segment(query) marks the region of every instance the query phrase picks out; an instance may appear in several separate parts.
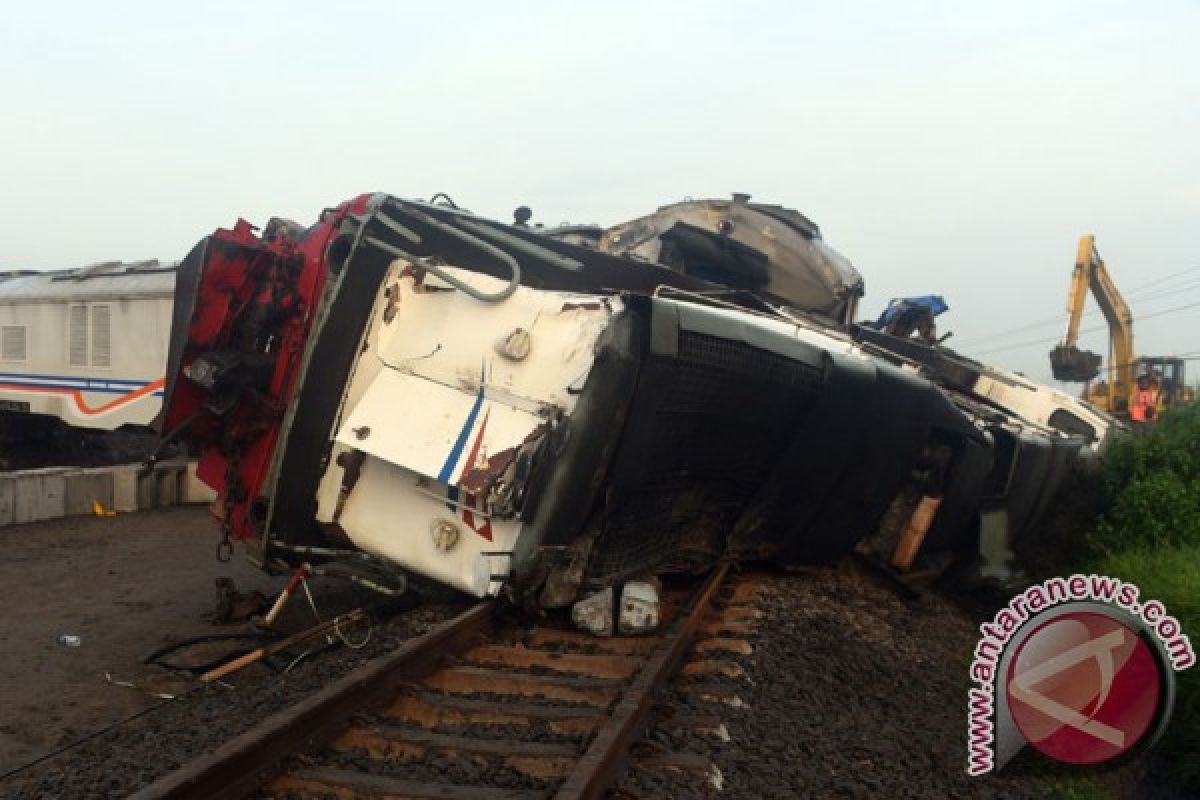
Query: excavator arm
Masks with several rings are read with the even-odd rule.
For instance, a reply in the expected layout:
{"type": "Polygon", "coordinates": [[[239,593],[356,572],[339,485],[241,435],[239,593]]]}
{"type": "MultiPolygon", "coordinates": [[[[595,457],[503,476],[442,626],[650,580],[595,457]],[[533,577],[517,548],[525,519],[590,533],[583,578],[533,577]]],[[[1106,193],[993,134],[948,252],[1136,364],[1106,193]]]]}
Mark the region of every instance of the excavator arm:
{"type": "Polygon", "coordinates": [[[1109,371],[1110,403],[1113,390],[1118,398],[1127,399],[1134,390],[1136,370],[1133,342],[1133,322],[1131,312],[1115,286],[1102,260],[1096,252],[1093,245],[1094,260],[1091,285],[1092,291],[1106,319],[1110,334],[1110,354],[1109,371]]]}
{"type": "Polygon", "coordinates": [[[1080,238],[1067,304],[1069,317],[1066,338],[1050,354],[1054,377],[1060,380],[1082,382],[1090,381],[1098,375],[1102,359],[1100,355],[1078,349],[1079,329],[1087,293],[1090,289],[1106,319],[1110,335],[1110,352],[1107,387],[1109,409],[1115,411],[1125,406],[1133,389],[1136,366],[1133,347],[1132,313],[1120,294],[1095,246],[1095,237],[1089,233],[1080,238]]]}
{"type": "Polygon", "coordinates": [[[1067,308],[1069,317],[1067,333],[1062,346],[1071,349],[1077,349],[1080,325],[1087,294],[1091,282],[1090,271],[1094,249],[1094,236],[1086,235],[1080,239],[1068,297],[1067,308]]]}

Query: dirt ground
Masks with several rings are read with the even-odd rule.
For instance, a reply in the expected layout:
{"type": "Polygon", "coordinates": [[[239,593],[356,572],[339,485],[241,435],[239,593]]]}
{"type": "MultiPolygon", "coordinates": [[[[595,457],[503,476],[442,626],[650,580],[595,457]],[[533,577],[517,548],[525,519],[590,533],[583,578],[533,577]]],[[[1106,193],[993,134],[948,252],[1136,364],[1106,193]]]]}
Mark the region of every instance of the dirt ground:
{"type": "MultiPolygon", "coordinates": [[[[275,595],[285,579],[265,576],[246,561],[240,547],[227,565],[214,561],[217,532],[205,509],[196,507],[133,514],[109,519],[83,518],[0,529],[0,538],[8,544],[0,570],[9,598],[0,627],[0,774],[93,733],[100,734],[0,781],[0,798],[121,798],[223,742],[464,609],[468,602],[440,591],[407,596],[392,604],[342,581],[311,581],[314,602],[323,619],[356,608],[366,608],[372,624],[347,635],[354,645],[333,647],[300,660],[293,651],[269,664],[257,663],[202,691],[188,676],[140,663],[152,650],[196,636],[249,632],[251,624],[217,626],[207,620],[216,605],[215,579],[232,577],[240,591],[275,595]],[[110,685],[104,672],[145,689],[176,694],[179,699],[164,702],[139,690],[110,685]],[[82,646],[67,649],[56,642],[62,632],[82,636],[82,646]]],[[[171,654],[168,661],[193,665],[228,655],[232,648],[253,646],[254,642],[218,642],[171,654]]],[[[315,624],[314,613],[299,593],[275,625],[280,631],[293,632],[315,624]]]]}
{"type": "Polygon", "coordinates": [[[216,530],[205,508],[187,507],[103,518],[78,517],[0,529],[4,556],[0,561],[0,586],[4,587],[5,604],[0,627],[0,773],[158,702],[142,692],[108,684],[104,673],[135,683],[162,678],[161,671],[141,664],[143,657],[169,640],[230,630],[205,620],[215,606],[215,578],[231,577],[240,590],[276,591],[279,581],[264,575],[247,562],[239,551],[228,564],[215,561],[216,530]],[[57,642],[61,633],[81,636],[81,646],[70,649],[57,642]]]}

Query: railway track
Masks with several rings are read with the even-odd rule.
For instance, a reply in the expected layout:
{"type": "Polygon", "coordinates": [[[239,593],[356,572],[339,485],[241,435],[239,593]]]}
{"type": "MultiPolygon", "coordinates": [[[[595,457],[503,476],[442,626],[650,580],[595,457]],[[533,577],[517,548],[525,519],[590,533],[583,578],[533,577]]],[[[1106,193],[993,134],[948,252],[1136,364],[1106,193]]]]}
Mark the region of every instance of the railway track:
{"type": "Polygon", "coordinates": [[[628,769],[689,771],[719,782],[719,774],[707,760],[646,745],[640,754],[634,746],[653,721],[664,690],[673,679],[685,680],[713,710],[713,714],[684,713],[669,722],[701,734],[721,735],[720,704],[737,698],[728,678],[737,678],[740,668],[723,654],[747,654],[758,611],[751,604],[759,586],[752,576],[733,575],[724,564],[698,584],[664,589],[659,632],[653,635],[599,639],[554,625],[525,630],[499,617],[494,603],[483,603],[366,666],[136,793],[135,798],[329,797],[334,798],[440,798],[454,800],[532,800],[536,798],[593,798],[603,796],[628,769]]]}

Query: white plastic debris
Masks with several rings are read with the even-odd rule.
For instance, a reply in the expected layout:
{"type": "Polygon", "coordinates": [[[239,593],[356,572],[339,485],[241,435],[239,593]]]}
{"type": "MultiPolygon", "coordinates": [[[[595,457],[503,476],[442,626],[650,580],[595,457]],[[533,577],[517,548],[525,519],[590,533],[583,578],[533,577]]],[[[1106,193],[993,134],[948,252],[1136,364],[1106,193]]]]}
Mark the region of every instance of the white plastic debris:
{"type": "Polygon", "coordinates": [[[633,635],[650,632],[658,628],[660,602],[657,587],[649,582],[631,581],[622,586],[618,613],[614,615],[614,590],[611,586],[576,602],[572,608],[572,621],[575,626],[596,636],[608,637],[614,634],[614,616],[616,620],[616,632],[620,635],[633,635]]]}
{"type": "Polygon", "coordinates": [[[709,779],[710,784],[716,791],[722,791],[724,784],[723,775],[717,766],[713,763],[709,779]]]}
{"type": "Polygon", "coordinates": [[[609,587],[574,603],[571,614],[572,623],[580,629],[597,636],[608,637],[613,636],[613,588],[609,587]]]}
{"type": "Polygon", "coordinates": [[[659,621],[659,596],[655,586],[647,582],[631,581],[624,585],[621,598],[621,609],[618,621],[618,630],[621,635],[630,635],[650,632],[657,628],[659,621]]]}

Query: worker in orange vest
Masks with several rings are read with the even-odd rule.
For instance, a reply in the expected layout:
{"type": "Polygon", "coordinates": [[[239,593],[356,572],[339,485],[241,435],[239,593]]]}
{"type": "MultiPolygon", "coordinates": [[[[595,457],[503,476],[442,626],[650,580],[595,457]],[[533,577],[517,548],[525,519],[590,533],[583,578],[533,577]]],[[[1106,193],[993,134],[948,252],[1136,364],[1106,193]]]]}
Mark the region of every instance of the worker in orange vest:
{"type": "Polygon", "coordinates": [[[1157,420],[1159,399],[1157,389],[1151,384],[1150,377],[1144,373],[1137,377],[1137,385],[1130,408],[1130,420],[1136,423],[1149,423],[1157,420]]]}

